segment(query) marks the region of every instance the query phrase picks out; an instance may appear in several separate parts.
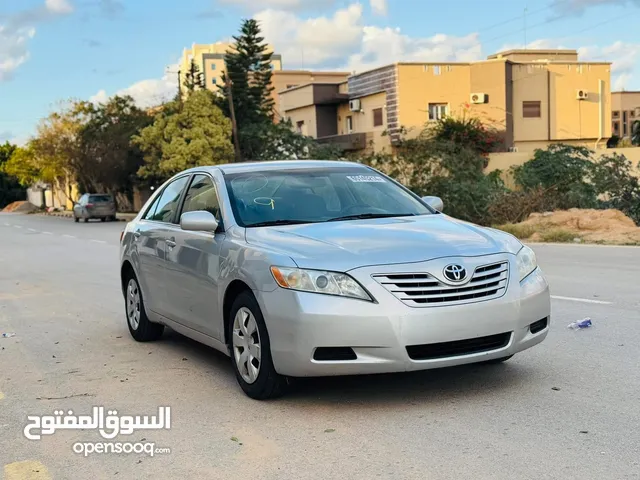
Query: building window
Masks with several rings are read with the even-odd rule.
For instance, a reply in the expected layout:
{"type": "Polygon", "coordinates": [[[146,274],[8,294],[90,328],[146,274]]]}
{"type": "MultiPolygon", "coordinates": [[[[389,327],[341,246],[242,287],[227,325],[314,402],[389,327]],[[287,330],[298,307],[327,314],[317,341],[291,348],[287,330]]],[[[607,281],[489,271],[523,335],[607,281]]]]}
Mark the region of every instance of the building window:
{"type": "Polygon", "coordinates": [[[523,101],[522,106],[523,118],[541,118],[541,101],[523,101]]]}
{"type": "Polygon", "coordinates": [[[576,68],[578,74],[579,72],[581,75],[582,71],[582,65],[578,65],[576,68]]]}
{"type": "Polygon", "coordinates": [[[353,120],[352,116],[347,116],[346,119],[346,131],[348,134],[353,132],[353,120]]]}
{"type": "Polygon", "coordinates": [[[296,128],[298,133],[303,134],[304,126],[304,121],[297,121],[296,124],[296,128]]]}
{"type": "Polygon", "coordinates": [[[448,113],[448,104],[444,104],[430,103],[428,106],[429,116],[429,120],[433,121],[440,120],[445,117],[448,113]]]}
{"type": "Polygon", "coordinates": [[[434,67],[433,65],[433,74],[436,75],[440,75],[441,73],[441,67],[439,65],[435,65],[434,67]]]}
{"type": "Polygon", "coordinates": [[[212,63],[211,66],[211,70],[216,70],[217,67],[215,63],[212,63]]]}
{"type": "Polygon", "coordinates": [[[446,71],[449,72],[453,71],[452,70],[452,66],[448,65],[446,67],[446,71]]]}
{"type": "Polygon", "coordinates": [[[375,127],[382,126],[383,124],[383,109],[381,108],[375,108],[377,109],[373,109],[373,126],[375,127]]]}
{"type": "Polygon", "coordinates": [[[217,79],[215,78],[212,79],[212,84],[215,85],[217,84],[217,79]]]}
{"type": "Polygon", "coordinates": [[[624,117],[626,112],[623,112],[623,121],[622,125],[623,129],[623,136],[627,136],[628,132],[628,126],[625,118],[624,117]]]}
{"type": "Polygon", "coordinates": [[[630,118],[635,118],[636,114],[635,110],[630,110],[629,112],[630,118]]]}
{"type": "Polygon", "coordinates": [[[618,111],[613,111],[612,114],[612,118],[617,118],[615,119],[619,118],[620,114],[620,112],[618,111]]]}
{"type": "Polygon", "coordinates": [[[619,133],[619,123],[618,121],[614,121],[613,124],[613,130],[614,134],[618,135],[619,133]]]}

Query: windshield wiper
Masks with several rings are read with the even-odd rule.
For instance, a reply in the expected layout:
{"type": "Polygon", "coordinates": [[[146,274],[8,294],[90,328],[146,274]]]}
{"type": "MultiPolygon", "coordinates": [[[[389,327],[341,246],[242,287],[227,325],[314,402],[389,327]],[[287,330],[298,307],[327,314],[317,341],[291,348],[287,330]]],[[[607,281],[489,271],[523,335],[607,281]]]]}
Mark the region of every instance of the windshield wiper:
{"type": "Polygon", "coordinates": [[[360,219],[385,218],[394,217],[398,217],[415,216],[415,214],[402,214],[392,213],[394,214],[389,213],[385,214],[381,213],[363,213],[359,214],[355,214],[332,218],[326,221],[328,222],[345,220],[360,219]]]}
{"type": "Polygon", "coordinates": [[[278,226],[285,225],[295,225],[300,224],[317,223],[310,220],[305,220],[281,219],[279,220],[265,221],[251,224],[247,225],[248,228],[253,227],[278,226]]]}

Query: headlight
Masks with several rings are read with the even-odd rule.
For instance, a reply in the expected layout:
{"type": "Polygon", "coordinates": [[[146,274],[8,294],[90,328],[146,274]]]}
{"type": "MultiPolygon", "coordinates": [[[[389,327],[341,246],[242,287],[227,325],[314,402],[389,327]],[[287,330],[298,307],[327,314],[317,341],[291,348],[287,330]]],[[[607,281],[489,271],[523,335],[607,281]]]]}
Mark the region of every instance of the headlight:
{"type": "Polygon", "coordinates": [[[537,263],[536,256],[533,250],[527,246],[523,246],[517,254],[517,264],[519,275],[519,280],[521,281],[534,271],[537,267],[537,263]]]}
{"type": "Polygon", "coordinates": [[[272,266],[271,271],[274,278],[280,287],[288,289],[317,293],[349,297],[370,301],[373,301],[369,294],[350,276],[343,273],[272,266]]]}

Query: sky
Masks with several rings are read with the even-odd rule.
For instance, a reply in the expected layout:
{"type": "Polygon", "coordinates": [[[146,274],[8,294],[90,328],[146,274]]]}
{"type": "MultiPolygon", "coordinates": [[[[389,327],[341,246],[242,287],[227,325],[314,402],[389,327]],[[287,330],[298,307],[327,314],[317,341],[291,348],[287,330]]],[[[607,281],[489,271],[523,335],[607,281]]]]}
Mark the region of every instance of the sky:
{"type": "Polygon", "coordinates": [[[194,43],[211,43],[228,40],[236,33],[243,18],[255,18],[260,21],[264,36],[282,56],[285,70],[298,68],[355,72],[399,61],[476,61],[498,51],[513,48],[578,48],[581,60],[612,61],[612,89],[640,90],[640,21],[640,0],[239,0],[0,0],[0,142],[8,140],[22,145],[34,133],[39,121],[66,100],[81,99],[101,102],[115,94],[130,94],[142,108],[158,104],[174,95],[177,89],[176,65],[184,49],[194,43]]]}

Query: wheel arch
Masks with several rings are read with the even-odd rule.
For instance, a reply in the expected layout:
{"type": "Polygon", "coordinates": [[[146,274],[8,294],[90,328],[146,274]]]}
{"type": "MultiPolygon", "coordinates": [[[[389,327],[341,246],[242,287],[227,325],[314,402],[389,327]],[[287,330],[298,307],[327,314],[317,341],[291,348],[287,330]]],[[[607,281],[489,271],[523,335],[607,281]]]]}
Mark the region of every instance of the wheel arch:
{"type": "Polygon", "coordinates": [[[231,310],[234,301],[240,293],[247,291],[253,293],[248,284],[241,280],[235,279],[227,287],[224,294],[222,307],[224,332],[224,343],[229,346],[229,329],[231,310]]]}

